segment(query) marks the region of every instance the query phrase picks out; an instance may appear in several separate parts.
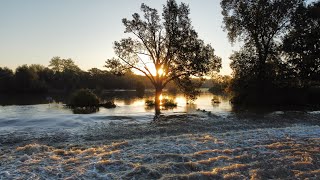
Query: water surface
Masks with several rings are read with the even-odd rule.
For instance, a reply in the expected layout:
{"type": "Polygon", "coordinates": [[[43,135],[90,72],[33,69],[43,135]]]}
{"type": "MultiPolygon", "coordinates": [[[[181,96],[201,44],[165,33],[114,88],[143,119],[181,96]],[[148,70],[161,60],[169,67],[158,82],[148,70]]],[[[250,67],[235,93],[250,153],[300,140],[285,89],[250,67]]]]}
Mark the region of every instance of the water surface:
{"type": "MultiPolygon", "coordinates": [[[[152,120],[154,116],[154,109],[145,106],[145,100],[153,98],[153,93],[149,92],[142,97],[137,97],[134,91],[110,91],[103,94],[102,98],[106,100],[113,100],[117,106],[116,108],[112,109],[100,108],[96,113],[88,114],[76,114],[70,109],[65,106],[66,98],[58,95],[53,95],[52,98],[57,102],[53,103],[48,103],[46,99],[48,95],[30,96],[32,95],[23,95],[8,97],[9,96],[0,98],[0,104],[5,105],[6,106],[0,106],[0,131],[18,130],[28,128],[43,128],[47,129],[66,128],[73,128],[89,124],[103,122],[120,122],[132,123],[147,122],[152,120]]],[[[181,94],[173,95],[163,94],[163,97],[173,99],[177,104],[176,108],[162,110],[163,114],[186,113],[190,113],[199,110],[199,109],[209,111],[215,114],[223,116],[229,114],[232,108],[227,97],[219,96],[214,95],[208,92],[203,92],[194,103],[188,103],[185,97],[181,94]],[[214,99],[220,103],[215,103],[211,100],[214,99]]]]}

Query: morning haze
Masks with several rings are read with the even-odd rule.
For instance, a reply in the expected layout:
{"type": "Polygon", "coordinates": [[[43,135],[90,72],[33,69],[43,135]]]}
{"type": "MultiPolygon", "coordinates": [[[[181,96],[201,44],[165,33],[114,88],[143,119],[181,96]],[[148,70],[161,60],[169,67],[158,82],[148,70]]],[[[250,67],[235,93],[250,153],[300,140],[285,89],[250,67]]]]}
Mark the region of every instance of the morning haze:
{"type": "MultiPolygon", "coordinates": [[[[124,28],[121,22],[122,18],[129,18],[134,13],[140,11],[140,4],[144,3],[152,7],[158,9],[161,13],[162,5],[167,1],[129,0],[108,1],[100,0],[93,1],[77,0],[66,1],[62,0],[50,1],[32,0],[28,1],[16,0],[14,1],[1,1],[0,10],[0,22],[1,26],[0,31],[0,67],[6,66],[13,69],[22,64],[41,64],[47,66],[51,58],[55,56],[73,59],[82,69],[86,70],[95,67],[102,68],[106,59],[114,56],[113,49],[113,42],[126,36],[124,33],[124,28]]],[[[229,65],[229,56],[233,50],[237,50],[236,46],[232,47],[228,41],[226,33],[222,30],[222,19],[220,2],[208,0],[196,1],[187,0],[182,2],[188,3],[191,8],[191,12],[190,16],[195,30],[199,33],[199,37],[213,46],[215,50],[215,54],[222,58],[222,65],[221,74],[232,74],[229,65]]]]}

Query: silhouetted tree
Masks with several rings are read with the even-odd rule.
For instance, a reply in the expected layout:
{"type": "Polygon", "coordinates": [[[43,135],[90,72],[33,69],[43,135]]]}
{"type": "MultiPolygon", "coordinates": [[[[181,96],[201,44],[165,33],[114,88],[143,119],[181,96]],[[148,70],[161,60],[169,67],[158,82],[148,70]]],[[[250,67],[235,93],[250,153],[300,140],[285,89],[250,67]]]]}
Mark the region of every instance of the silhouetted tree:
{"type": "Polygon", "coordinates": [[[75,64],[73,60],[69,58],[67,59],[61,59],[60,57],[56,56],[57,57],[53,57],[49,63],[49,67],[51,67],[54,72],[59,72],[70,71],[77,72],[81,71],[79,67],[75,64]]]}
{"type": "Polygon", "coordinates": [[[228,88],[229,88],[231,81],[231,76],[226,75],[224,76],[217,74],[212,76],[212,80],[211,82],[212,84],[210,88],[209,87],[209,92],[213,93],[214,94],[223,94],[229,92],[228,88]]]}
{"type": "Polygon", "coordinates": [[[316,2],[309,5],[301,4],[292,18],[292,23],[293,27],[285,37],[283,44],[283,50],[285,51],[288,61],[301,81],[302,86],[307,86],[311,83],[315,81],[319,83],[320,79],[320,2],[316,2]]]}
{"type": "Polygon", "coordinates": [[[40,81],[46,82],[45,83],[49,86],[51,86],[52,81],[53,83],[54,77],[54,71],[50,69],[47,67],[44,68],[39,71],[37,71],[38,76],[40,81]]]}
{"type": "Polygon", "coordinates": [[[49,66],[55,74],[54,75],[55,87],[59,89],[62,89],[67,92],[73,89],[76,89],[81,88],[82,85],[80,81],[85,76],[82,70],[76,65],[72,59],[61,59],[61,58],[57,56],[52,58],[49,64],[49,66]]]}
{"type": "MultiPolygon", "coordinates": [[[[23,65],[18,67],[15,72],[8,68],[0,68],[0,92],[7,93],[43,93],[48,91],[53,92],[68,93],[74,90],[81,89],[89,89],[93,90],[100,95],[103,95],[103,89],[129,89],[133,90],[138,88],[141,92],[146,88],[153,88],[153,85],[146,76],[134,74],[133,72],[128,72],[123,76],[118,76],[108,71],[95,68],[89,69],[87,72],[82,70],[74,71],[66,69],[61,72],[55,71],[42,65],[36,64],[28,65],[23,65]]],[[[167,84],[167,87],[172,87],[174,86],[173,82],[167,84]]],[[[143,96],[143,93],[136,93],[139,97],[143,96]]]]}
{"type": "Polygon", "coordinates": [[[47,86],[48,86],[53,79],[54,78],[54,74],[53,70],[50,69],[42,65],[38,64],[31,64],[29,67],[29,68],[31,71],[36,73],[37,75],[37,81],[39,81],[42,85],[47,86]]]}
{"type": "Polygon", "coordinates": [[[272,69],[281,65],[278,48],[280,44],[278,41],[285,31],[287,31],[290,26],[290,20],[292,15],[302,2],[303,4],[303,0],[221,0],[222,13],[224,18],[225,29],[228,33],[229,40],[233,43],[237,40],[241,41],[245,44],[240,51],[235,53],[232,57],[233,64],[232,66],[236,76],[247,77],[251,80],[255,79],[255,85],[258,91],[263,91],[268,77],[272,74],[276,74],[275,69],[272,69]]]}
{"type": "Polygon", "coordinates": [[[1,66],[0,69],[0,92],[8,92],[12,90],[14,75],[12,70],[6,67],[2,68],[1,66]]]}
{"type": "Polygon", "coordinates": [[[107,82],[105,82],[107,77],[107,72],[104,71],[97,68],[93,68],[88,70],[88,77],[87,81],[88,88],[93,89],[99,89],[105,87],[103,86],[102,85],[107,82]]]}
{"type": "Polygon", "coordinates": [[[15,90],[19,92],[43,92],[47,91],[47,87],[45,83],[39,80],[39,77],[37,73],[37,69],[31,66],[30,67],[26,65],[22,65],[22,66],[17,67],[15,74],[15,90]]]}
{"type": "Polygon", "coordinates": [[[175,81],[183,89],[191,95],[195,93],[195,86],[192,85],[191,77],[201,77],[210,71],[218,71],[221,66],[221,59],[214,55],[214,49],[199,39],[197,33],[192,26],[189,16],[189,7],[184,3],[178,4],[173,0],[168,0],[166,5],[163,6],[162,18],[160,18],[157,10],[149,7],[144,4],[141,5],[142,17],[138,13],[132,14],[133,20],[123,19],[122,21],[126,29],[124,33],[129,33],[133,35],[114,43],[114,48],[117,58],[108,59],[105,66],[117,74],[123,74],[129,69],[134,69],[143,73],[151,82],[156,90],[155,97],[155,109],[156,115],[160,114],[160,96],[164,87],[171,81],[175,81]],[[154,68],[155,73],[151,73],[154,68]]]}

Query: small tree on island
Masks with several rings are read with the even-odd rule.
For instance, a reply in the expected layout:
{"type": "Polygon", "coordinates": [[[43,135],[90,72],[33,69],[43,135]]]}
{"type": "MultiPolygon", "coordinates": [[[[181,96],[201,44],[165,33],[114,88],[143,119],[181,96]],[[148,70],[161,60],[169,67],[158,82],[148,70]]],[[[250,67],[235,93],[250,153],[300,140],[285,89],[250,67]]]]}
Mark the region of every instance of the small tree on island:
{"type": "Polygon", "coordinates": [[[221,68],[221,59],[214,54],[214,49],[208,44],[206,44],[198,38],[198,35],[191,24],[189,16],[189,7],[184,3],[178,4],[173,0],[168,0],[166,5],[163,6],[162,18],[160,18],[157,10],[149,7],[144,4],[141,5],[142,17],[137,13],[132,14],[133,19],[129,20],[125,18],[122,21],[126,29],[124,33],[131,33],[130,37],[122,39],[114,43],[114,48],[117,58],[108,59],[106,62],[106,67],[115,74],[122,75],[128,70],[132,69],[143,73],[151,82],[155,89],[155,114],[160,115],[160,96],[164,87],[171,81],[175,81],[182,91],[189,96],[195,97],[196,87],[192,82],[191,78],[194,77],[202,78],[210,72],[217,71],[221,68]]]}

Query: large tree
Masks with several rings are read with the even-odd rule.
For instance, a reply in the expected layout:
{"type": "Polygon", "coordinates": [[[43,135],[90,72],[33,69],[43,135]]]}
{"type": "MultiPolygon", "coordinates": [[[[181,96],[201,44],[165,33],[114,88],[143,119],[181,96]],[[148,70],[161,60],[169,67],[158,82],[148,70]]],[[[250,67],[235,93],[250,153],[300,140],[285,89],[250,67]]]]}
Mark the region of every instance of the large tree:
{"type": "Polygon", "coordinates": [[[276,74],[271,67],[277,64],[281,65],[278,50],[279,45],[281,44],[280,39],[288,29],[290,26],[290,20],[299,5],[303,3],[303,0],[222,0],[221,3],[224,25],[224,27],[228,34],[229,39],[232,43],[238,40],[244,44],[240,51],[235,53],[232,57],[232,64],[235,71],[235,75],[239,75],[252,78],[255,77],[255,86],[258,91],[263,91],[265,86],[266,80],[270,73],[276,74]]]}
{"type": "Polygon", "coordinates": [[[292,23],[293,27],[285,37],[283,43],[283,49],[288,61],[292,66],[295,72],[301,81],[302,86],[307,86],[314,82],[319,83],[320,79],[320,1],[317,1],[308,5],[305,4],[301,4],[292,18],[292,23]]]}
{"type": "Polygon", "coordinates": [[[189,16],[189,7],[184,3],[178,4],[173,0],[169,0],[163,7],[163,12],[161,18],[156,9],[151,8],[144,4],[141,5],[142,16],[135,12],[130,20],[124,18],[122,21],[125,27],[125,33],[130,33],[130,36],[114,43],[114,48],[117,58],[108,59],[106,62],[106,67],[118,74],[122,74],[129,69],[133,69],[142,73],[151,81],[155,89],[155,107],[156,115],[160,114],[160,96],[164,87],[171,81],[175,81],[183,89],[187,92],[195,92],[191,83],[191,77],[202,77],[211,71],[218,71],[221,67],[221,59],[214,54],[214,49],[208,44],[206,44],[198,38],[198,35],[191,24],[189,16]]]}

